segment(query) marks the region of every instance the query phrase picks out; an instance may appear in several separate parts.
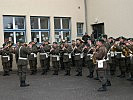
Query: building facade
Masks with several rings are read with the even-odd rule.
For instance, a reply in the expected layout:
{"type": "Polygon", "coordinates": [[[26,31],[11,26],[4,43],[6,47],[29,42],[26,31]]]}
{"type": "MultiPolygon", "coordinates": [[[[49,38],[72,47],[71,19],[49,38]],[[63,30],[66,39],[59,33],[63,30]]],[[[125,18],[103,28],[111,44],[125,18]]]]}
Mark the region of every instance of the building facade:
{"type": "Polygon", "coordinates": [[[84,10],[85,10],[84,4],[84,0],[0,0],[0,32],[1,34],[0,45],[2,45],[4,41],[12,40],[15,44],[16,43],[20,41],[28,42],[32,40],[40,43],[45,40],[49,39],[51,43],[52,42],[55,41],[60,42],[62,38],[71,42],[71,40],[76,38],[82,36],[85,31],[85,14],[84,10]]]}

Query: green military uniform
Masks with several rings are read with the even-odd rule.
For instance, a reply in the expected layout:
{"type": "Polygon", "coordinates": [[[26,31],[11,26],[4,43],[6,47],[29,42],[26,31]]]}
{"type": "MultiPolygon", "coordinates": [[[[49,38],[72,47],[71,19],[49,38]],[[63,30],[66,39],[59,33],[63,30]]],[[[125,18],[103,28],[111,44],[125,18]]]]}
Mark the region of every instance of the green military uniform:
{"type": "Polygon", "coordinates": [[[115,56],[115,52],[111,50],[110,51],[110,59],[109,60],[110,72],[111,75],[115,75],[116,69],[116,63],[117,61],[115,56]]]}
{"type": "Polygon", "coordinates": [[[30,47],[31,51],[31,54],[28,56],[29,62],[31,72],[31,76],[32,75],[36,74],[37,70],[37,56],[38,50],[36,44],[34,44],[33,44],[31,49],[30,47]]]}
{"type": "MultiPolygon", "coordinates": [[[[97,70],[98,70],[99,79],[102,83],[102,87],[97,90],[100,91],[106,91],[106,86],[111,86],[111,84],[108,78],[108,71],[107,73],[108,69],[107,61],[103,61],[103,65],[102,68],[99,68],[99,66],[97,62],[96,69],[97,70]]],[[[94,52],[94,57],[95,57],[97,61],[101,61],[106,59],[107,55],[107,50],[104,44],[103,45],[104,41],[104,40],[101,39],[97,40],[103,44],[97,46],[99,46],[99,47],[95,53],[94,52]]]]}
{"type": "Polygon", "coordinates": [[[69,75],[70,77],[71,64],[71,54],[72,50],[71,46],[67,45],[67,47],[66,45],[63,51],[63,61],[66,73],[65,75],[69,75]]]}
{"type": "Polygon", "coordinates": [[[63,52],[62,48],[64,47],[64,43],[65,42],[61,43],[59,47],[60,47],[60,64],[61,70],[64,70],[65,69],[63,61],[63,52]]]}
{"type": "Polygon", "coordinates": [[[46,74],[48,69],[49,69],[50,59],[49,54],[51,47],[50,45],[43,45],[43,47],[41,47],[39,51],[40,53],[40,62],[42,70],[42,75],[46,74]]]}
{"type": "Polygon", "coordinates": [[[129,46],[129,48],[131,52],[130,53],[131,55],[129,61],[129,72],[131,76],[127,79],[130,81],[133,81],[133,44],[129,46]]]}
{"type": "MultiPolygon", "coordinates": [[[[54,70],[53,76],[54,75],[58,75],[59,67],[59,60],[60,62],[59,56],[60,48],[58,46],[54,47],[53,45],[53,47],[50,52],[50,53],[52,56],[52,62],[54,70]]],[[[58,43],[53,43],[56,44],[58,43]]]]}
{"type": "Polygon", "coordinates": [[[19,75],[20,81],[20,87],[23,87],[28,86],[30,85],[25,83],[26,79],[26,74],[28,62],[28,58],[27,57],[30,53],[31,52],[30,49],[24,46],[21,46],[17,48],[16,52],[16,56],[18,59],[17,63],[19,75]]]}
{"type": "Polygon", "coordinates": [[[124,61],[126,61],[125,57],[121,57],[123,49],[123,43],[120,43],[118,47],[117,45],[116,48],[117,52],[121,52],[116,54],[116,58],[119,64],[119,67],[121,74],[117,76],[121,78],[125,77],[126,67],[126,62],[124,61]]]}
{"type": "Polygon", "coordinates": [[[82,48],[83,48],[82,44],[76,44],[76,47],[78,48],[75,48],[74,53],[74,58],[76,70],[78,73],[77,72],[76,76],[82,76],[82,63],[83,57],[82,48]]]}
{"type": "Polygon", "coordinates": [[[93,54],[93,51],[91,47],[86,47],[88,48],[85,48],[83,52],[84,52],[84,56],[85,66],[87,66],[89,70],[89,75],[86,77],[93,78],[94,66],[92,58],[93,54]]]}
{"type": "Polygon", "coordinates": [[[10,65],[9,70],[12,71],[12,67],[13,57],[13,52],[14,54],[13,49],[10,45],[9,49],[10,53],[10,65]]]}
{"type": "Polygon", "coordinates": [[[0,53],[1,55],[2,63],[4,72],[3,76],[8,76],[9,75],[10,67],[10,54],[9,47],[5,47],[0,53]]]}

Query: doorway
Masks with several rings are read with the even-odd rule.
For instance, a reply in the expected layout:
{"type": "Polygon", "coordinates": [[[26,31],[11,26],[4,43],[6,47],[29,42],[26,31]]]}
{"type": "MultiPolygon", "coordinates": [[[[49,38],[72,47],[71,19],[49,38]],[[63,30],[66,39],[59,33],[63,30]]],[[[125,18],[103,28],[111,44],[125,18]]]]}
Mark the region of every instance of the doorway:
{"type": "Polygon", "coordinates": [[[93,30],[92,34],[94,38],[94,39],[98,39],[103,33],[104,35],[104,23],[99,23],[97,24],[92,24],[91,27],[92,25],[92,30],[93,30]]]}

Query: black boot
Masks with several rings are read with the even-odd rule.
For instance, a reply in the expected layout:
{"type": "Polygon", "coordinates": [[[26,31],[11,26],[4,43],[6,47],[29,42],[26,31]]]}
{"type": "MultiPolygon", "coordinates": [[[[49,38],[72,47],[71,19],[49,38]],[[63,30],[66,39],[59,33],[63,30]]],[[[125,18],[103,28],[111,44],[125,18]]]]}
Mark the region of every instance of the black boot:
{"type": "Polygon", "coordinates": [[[68,76],[71,76],[70,71],[70,69],[68,72],[68,76]]]}
{"type": "Polygon", "coordinates": [[[126,80],[130,81],[133,81],[133,73],[131,73],[131,77],[130,77],[126,80]]]}
{"type": "Polygon", "coordinates": [[[106,86],[111,86],[111,82],[108,80],[107,79],[106,86]]]}
{"type": "Polygon", "coordinates": [[[3,77],[4,76],[9,76],[9,72],[8,71],[4,71],[3,77]]]}
{"type": "Polygon", "coordinates": [[[31,71],[30,75],[34,75],[34,71],[31,71]]]}
{"type": "Polygon", "coordinates": [[[74,76],[79,76],[80,74],[80,72],[79,72],[74,76]]]}
{"type": "Polygon", "coordinates": [[[25,81],[21,81],[20,83],[20,87],[26,87],[30,85],[28,84],[26,84],[25,81]]]}
{"type": "Polygon", "coordinates": [[[90,78],[93,78],[93,72],[89,72],[91,73],[86,77],[90,78]]]}
{"type": "Polygon", "coordinates": [[[79,72],[79,76],[82,76],[82,72],[79,72]]]}
{"type": "Polygon", "coordinates": [[[112,76],[116,74],[115,73],[112,69],[110,72],[111,77],[112,76]]]}
{"type": "Polygon", "coordinates": [[[58,71],[54,71],[53,75],[58,75],[58,71]]]}
{"type": "Polygon", "coordinates": [[[40,74],[42,75],[46,75],[47,73],[46,69],[45,71],[44,69],[42,73],[40,74]]]}
{"type": "Polygon", "coordinates": [[[121,70],[121,74],[116,77],[121,77],[123,73],[121,70]]]}
{"type": "Polygon", "coordinates": [[[66,72],[65,76],[70,76],[70,71],[69,70],[67,71],[66,72]]]}
{"type": "Polygon", "coordinates": [[[64,76],[67,76],[68,75],[68,71],[67,70],[64,76]]]}
{"type": "Polygon", "coordinates": [[[125,78],[125,72],[122,72],[122,76],[121,74],[120,78],[125,78]]]}
{"type": "Polygon", "coordinates": [[[103,84],[105,85],[101,85],[103,86],[98,89],[99,92],[106,91],[107,91],[106,84],[103,84]]]}

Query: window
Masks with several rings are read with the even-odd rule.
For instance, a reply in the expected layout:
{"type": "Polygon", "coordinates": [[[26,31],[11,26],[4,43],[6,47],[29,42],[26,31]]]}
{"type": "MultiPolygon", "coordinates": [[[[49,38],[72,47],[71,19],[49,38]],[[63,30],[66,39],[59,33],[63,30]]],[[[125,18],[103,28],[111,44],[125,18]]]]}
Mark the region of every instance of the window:
{"type": "Polygon", "coordinates": [[[49,35],[50,31],[49,20],[50,22],[49,17],[32,17],[30,18],[31,24],[31,40],[37,42],[41,43],[42,41],[49,40],[49,35]]]}
{"type": "Polygon", "coordinates": [[[61,17],[56,17],[54,18],[54,22],[55,36],[55,41],[57,42],[61,42],[61,40],[68,40],[66,41],[71,42],[71,33],[70,22],[70,18],[68,17],[59,18],[61,17]]]}
{"type": "Polygon", "coordinates": [[[77,23],[77,36],[83,36],[83,23],[77,23]]]}
{"type": "Polygon", "coordinates": [[[26,30],[25,27],[25,17],[23,16],[3,16],[3,20],[4,32],[4,41],[6,42],[7,41],[11,41],[15,43],[16,44],[18,42],[23,41],[21,42],[26,42],[25,35],[26,30]]]}

